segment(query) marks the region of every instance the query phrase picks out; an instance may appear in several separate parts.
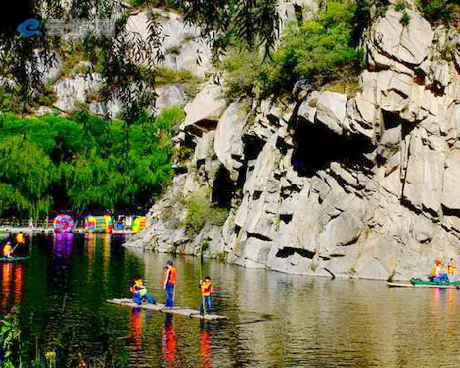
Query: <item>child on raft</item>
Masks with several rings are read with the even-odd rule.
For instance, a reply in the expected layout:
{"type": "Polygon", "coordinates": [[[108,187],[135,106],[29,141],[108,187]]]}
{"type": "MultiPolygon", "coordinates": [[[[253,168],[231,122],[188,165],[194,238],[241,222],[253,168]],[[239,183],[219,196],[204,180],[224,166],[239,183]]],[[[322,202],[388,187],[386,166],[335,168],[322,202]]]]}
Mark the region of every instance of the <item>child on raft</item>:
{"type": "Polygon", "coordinates": [[[207,313],[211,313],[213,312],[212,301],[213,285],[210,277],[206,276],[204,280],[200,280],[199,287],[201,289],[202,299],[201,314],[207,313]]]}
{"type": "Polygon", "coordinates": [[[129,291],[133,294],[132,297],[133,300],[136,304],[141,305],[143,300],[146,299],[149,303],[154,304],[156,304],[156,300],[149,294],[146,287],[143,282],[142,278],[140,276],[136,276],[133,283],[130,287],[129,291]]]}

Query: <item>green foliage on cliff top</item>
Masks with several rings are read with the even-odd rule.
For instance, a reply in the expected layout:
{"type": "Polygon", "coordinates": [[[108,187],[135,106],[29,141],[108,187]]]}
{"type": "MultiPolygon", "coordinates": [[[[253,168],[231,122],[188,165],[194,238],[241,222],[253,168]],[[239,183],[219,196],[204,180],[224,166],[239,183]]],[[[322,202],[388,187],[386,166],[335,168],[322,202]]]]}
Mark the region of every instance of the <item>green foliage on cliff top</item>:
{"type": "Polygon", "coordinates": [[[458,23],[460,20],[460,0],[418,0],[417,4],[424,17],[428,20],[433,23],[444,22],[454,22],[458,23]]]}
{"type": "Polygon", "coordinates": [[[116,208],[143,205],[147,205],[152,196],[161,192],[172,176],[171,164],[172,148],[171,136],[173,126],[184,118],[183,110],[175,106],[162,112],[156,119],[142,118],[129,125],[121,121],[108,122],[83,111],[75,114],[69,118],[57,116],[46,116],[38,118],[22,118],[12,114],[3,115],[0,121],[0,216],[8,214],[38,216],[46,214],[52,206],[70,206],[75,210],[81,211],[87,208],[116,208]]]}
{"type": "Polygon", "coordinates": [[[360,57],[360,53],[355,44],[354,35],[358,10],[355,2],[328,2],[327,10],[322,12],[317,19],[300,22],[292,22],[285,31],[277,51],[273,54],[272,59],[264,58],[257,50],[250,52],[235,50],[229,53],[229,57],[223,62],[223,68],[226,70],[230,97],[237,97],[238,94],[251,95],[253,85],[265,95],[273,94],[277,95],[291,92],[294,85],[299,79],[303,79],[317,87],[328,82],[345,78],[357,73],[360,57]]]}

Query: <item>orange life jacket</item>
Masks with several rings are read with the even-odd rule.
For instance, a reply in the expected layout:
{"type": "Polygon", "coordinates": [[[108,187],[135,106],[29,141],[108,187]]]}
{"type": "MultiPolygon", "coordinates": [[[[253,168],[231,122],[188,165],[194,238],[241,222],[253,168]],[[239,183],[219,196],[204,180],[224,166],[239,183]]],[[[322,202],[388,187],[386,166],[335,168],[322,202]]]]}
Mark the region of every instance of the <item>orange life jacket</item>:
{"type": "Polygon", "coordinates": [[[202,296],[206,297],[211,295],[211,294],[213,290],[213,286],[211,281],[203,281],[201,284],[201,286],[202,296]]]}
{"type": "Polygon", "coordinates": [[[18,233],[16,236],[16,242],[21,244],[25,242],[24,237],[25,236],[21,233],[18,233]]]}
{"type": "Polygon", "coordinates": [[[447,268],[448,274],[450,275],[454,275],[455,264],[453,262],[449,262],[447,268]]]}
{"type": "Polygon", "coordinates": [[[163,277],[163,284],[167,281],[168,284],[172,284],[174,285],[176,281],[176,277],[177,271],[175,267],[176,266],[171,266],[169,269],[169,267],[164,270],[163,277]]]}

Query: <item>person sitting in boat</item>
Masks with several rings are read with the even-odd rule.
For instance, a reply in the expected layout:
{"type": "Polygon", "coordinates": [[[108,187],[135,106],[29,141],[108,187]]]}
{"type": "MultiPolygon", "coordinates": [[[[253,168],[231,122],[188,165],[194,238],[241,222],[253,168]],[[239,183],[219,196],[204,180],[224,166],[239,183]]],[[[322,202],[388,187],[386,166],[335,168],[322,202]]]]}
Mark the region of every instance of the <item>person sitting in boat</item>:
{"type": "Polygon", "coordinates": [[[439,260],[435,260],[435,264],[432,270],[432,281],[437,283],[442,282],[447,282],[449,281],[447,273],[445,273],[442,267],[442,262],[439,260]]]}
{"type": "Polygon", "coordinates": [[[143,282],[143,281],[140,276],[136,276],[133,283],[130,288],[130,291],[133,295],[133,300],[136,304],[141,305],[143,300],[146,299],[149,303],[154,304],[156,304],[156,300],[149,294],[146,287],[143,282]]]}
{"type": "Polygon", "coordinates": [[[3,249],[3,256],[7,258],[12,258],[13,254],[13,249],[11,245],[11,242],[8,241],[4,246],[3,249]]]}
{"type": "Polygon", "coordinates": [[[16,236],[16,244],[19,245],[24,245],[25,243],[25,237],[21,230],[16,236]]]}
{"type": "Polygon", "coordinates": [[[212,303],[212,299],[213,285],[210,277],[206,276],[204,280],[201,280],[199,286],[201,290],[202,297],[203,303],[201,309],[201,313],[209,313],[213,312],[212,303]]]}
{"type": "Polygon", "coordinates": [[[455,266],[455,262],[453,258],[451,258],[447,265],[447,272],[449,280],[449,282],[452,282],[454,279],[455,266]]]}

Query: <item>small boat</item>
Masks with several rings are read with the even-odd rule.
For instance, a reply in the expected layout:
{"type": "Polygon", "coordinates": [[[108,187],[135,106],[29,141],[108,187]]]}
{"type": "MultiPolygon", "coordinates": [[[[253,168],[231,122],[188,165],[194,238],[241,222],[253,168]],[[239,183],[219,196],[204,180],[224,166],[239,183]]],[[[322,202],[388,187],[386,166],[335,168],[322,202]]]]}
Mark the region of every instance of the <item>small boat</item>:
{"type": "Polygon", "coordinates": [[[26,257],[0,257],[0,262],[17,262],[26,260],[30,258],[29,256],[24,256],[26,257]]]}
{"type": "Polygon", "coordinates": [[[435,288],[456,289],[460,289],[460,281],[446,282],[434,282],[426,280],[416,279],[414,278],[410,280],[410,283],[400,283],[388,282],[387,285],[389,287],[396,287],[417,288],[435,288]]]}
{"type": "Polygon", "coordinates": [[[179,307],[165,308],[165,304],[146,304],[138,305],[131,300],[133,299],[124,298],[120,299],[111,299],[107,300],[108,303],[136,308],[137,307],[149,310],[153,310],[158,311],[162,313],[173,314],[189,317],[213,321],[220,320],[228,320],[228,317],[220,315],[212,314],[201,314],[199,310],[192,309],[179,307]]]}

